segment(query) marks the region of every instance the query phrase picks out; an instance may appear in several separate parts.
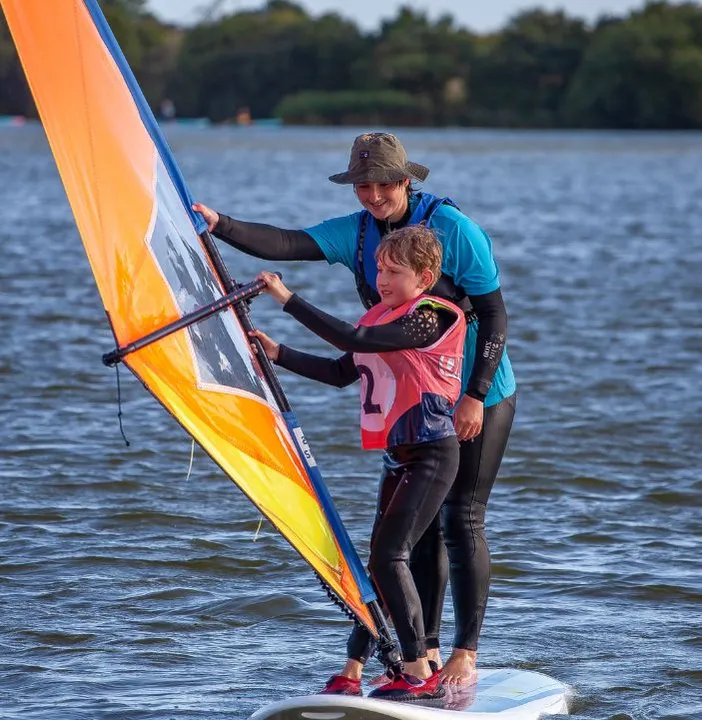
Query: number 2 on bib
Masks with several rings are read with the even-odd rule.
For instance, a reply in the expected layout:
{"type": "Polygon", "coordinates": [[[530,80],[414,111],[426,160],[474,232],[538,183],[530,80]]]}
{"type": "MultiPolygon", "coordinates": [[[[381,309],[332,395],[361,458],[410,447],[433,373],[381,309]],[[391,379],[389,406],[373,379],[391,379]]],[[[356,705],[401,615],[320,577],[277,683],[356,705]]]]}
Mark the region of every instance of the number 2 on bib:
{"type": "Polygon", "coordinates": [[[372,400],[375,387],[375,381],[371,369],[365,365],[357,365],[358,372],[365,381],[366,390],[362,405],[363,412],[366,414],[381,414],[382,410],[379,404],[373,402],[372,400]]]}

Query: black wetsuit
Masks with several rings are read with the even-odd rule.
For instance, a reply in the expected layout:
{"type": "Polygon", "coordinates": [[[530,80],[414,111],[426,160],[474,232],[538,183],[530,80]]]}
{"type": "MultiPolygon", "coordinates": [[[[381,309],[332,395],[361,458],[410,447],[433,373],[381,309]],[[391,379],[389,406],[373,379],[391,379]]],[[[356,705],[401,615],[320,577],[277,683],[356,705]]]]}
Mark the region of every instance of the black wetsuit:
{"type": "MultiPolygon", "coordinates": [[[[422,601],[427,648],[439,648],[439,630],[448,576],[450,571],[455,620],[454,647],[475,650],[486,606],[490,576],[490,558],[485,532],[484,519],[487,502],[505,450],[515,412],[516,394],[484,409],[483,430],[475,439],[460,443],[460,464],[454,484],[442,509],[440,522],[433,523],[412,552],[410,566],[422,601]]],[[[249,255],[269,260],[327,260],[313,238],[302,230],[287,230],[264,224],[241,222],[221,214],[213,235],[249,255]]],[[[498,289],[484,295],[467,297],[479,324],[475,361],[465,393],[480,400],[485,398],[501,358],[507,333],[507,317],[501,293],[498,289]],[[502,338],[502,343],[495,343],[495,338],[502,338]]],[[[444,274],[430,292],[462,306],[466,293],[444,274]]],[[[405,225],[409,218],[409,212],[396,224],[377,221],[382,234],[405,225]]]]}
{"type": "MultiPolygon", "coordinates": [[[[370,544],[369,573],[383,605],[393,622],[405,661],[412,661],[427,655],[422,602],[410,568],[410,553],[431,525],[436,525],[438,514],[454,481],[459,463],[459,444],[454,434],[434,441],[387,448],[384,471],[379,488],[376,515],[370,544]]],[[[283,308],[316,334],[345,353],[341,358],[332,359],[300,352],[281,344],[277,364],[301,375],[341,388],[357,380],[359,375],[352,354],[386,352],[434,345],[455,322],[455,314],[433,308],[421,308],[390,323],[380,325],[355,327],[323,312],[294,294],[283,308]]],[[[373,638],[364,628],[356,627],[350,636],[347,648],[349,657],[364,662],[375,648],[373,638]]]]}

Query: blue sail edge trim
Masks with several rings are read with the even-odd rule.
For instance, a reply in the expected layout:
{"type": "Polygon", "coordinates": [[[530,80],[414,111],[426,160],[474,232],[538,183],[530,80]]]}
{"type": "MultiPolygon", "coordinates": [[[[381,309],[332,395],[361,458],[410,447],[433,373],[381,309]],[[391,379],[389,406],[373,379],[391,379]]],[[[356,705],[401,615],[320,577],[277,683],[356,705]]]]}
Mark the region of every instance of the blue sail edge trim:
{"type": "Polygon", "coordinates": [[[353,576],[361,593],[361,599],[365,604],[378,599],[363,565],[343,523],[321,474],[308,448],[304,434],[294,411],[289,411],[281,413],[293,438],[298,446],[299,454],[304,464],[313,487],[338,542],[341,550],[348,563],[353,576]]]}
{"type": "Polygon", "coordinates": [[[144,125],[158,151],[172,181],[187,212],[192,221],[198,235],[207,230],[207,224],[201,214],[193,211],[192,206],[194,200],[188,189],[186,182],[176,162],[175,158],[141,89],[105,17],[96,0],[83,0],[85,7],[92,19],[96,28],[108,51],[118,67],[129,90],[144,125]]]}

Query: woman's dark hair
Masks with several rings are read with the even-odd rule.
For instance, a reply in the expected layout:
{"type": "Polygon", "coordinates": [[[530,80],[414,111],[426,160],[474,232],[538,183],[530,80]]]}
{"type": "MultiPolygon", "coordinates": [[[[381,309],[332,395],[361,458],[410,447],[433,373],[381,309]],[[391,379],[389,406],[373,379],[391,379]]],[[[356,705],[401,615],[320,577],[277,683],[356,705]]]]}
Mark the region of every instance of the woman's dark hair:
{"type": "MultiPolygon", "coordinates": [[[[412,181],[410,179],[410,181],[406,187],[407,191],[407,195],[409,199],[414,193],[418,192],[418,188],[414,186],[412,181]]],[[[405,181],[398,181],[397,185],[401,185],[400,184],[405,181]]]]}

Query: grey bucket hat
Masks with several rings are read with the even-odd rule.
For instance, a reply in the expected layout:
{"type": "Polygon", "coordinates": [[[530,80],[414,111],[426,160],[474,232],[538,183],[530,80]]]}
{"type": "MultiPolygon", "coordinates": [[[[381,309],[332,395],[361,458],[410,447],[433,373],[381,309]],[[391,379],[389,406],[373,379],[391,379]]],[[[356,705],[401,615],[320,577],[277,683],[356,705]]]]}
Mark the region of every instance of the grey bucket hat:
{"type": "Polygon", "coordinates": [[[407,178],[413,178],[421,181],[425,180],[430,171],[427,167],[409,161],[405,150],[398,138],[391,134],[378,132],[360,135],[354,141],[352,148],[347,171],[329,177],[330,181],[339,184],[354,184],[366,182],[391,183],[400,181],[407,178]]]}

